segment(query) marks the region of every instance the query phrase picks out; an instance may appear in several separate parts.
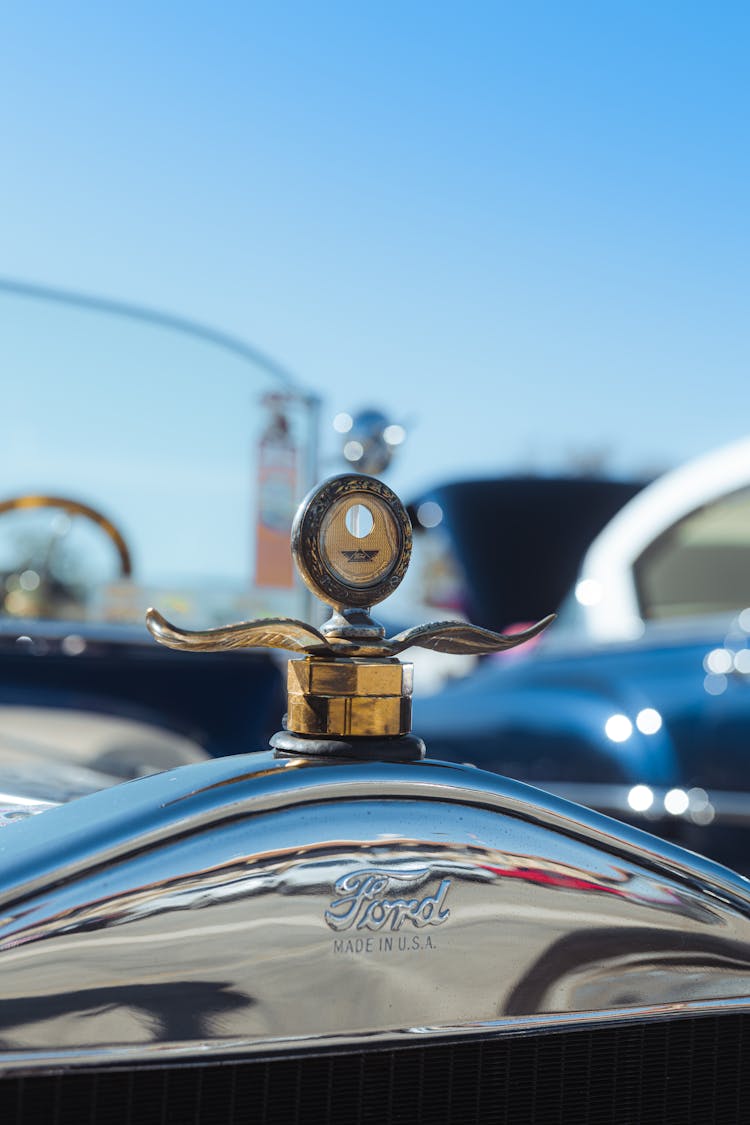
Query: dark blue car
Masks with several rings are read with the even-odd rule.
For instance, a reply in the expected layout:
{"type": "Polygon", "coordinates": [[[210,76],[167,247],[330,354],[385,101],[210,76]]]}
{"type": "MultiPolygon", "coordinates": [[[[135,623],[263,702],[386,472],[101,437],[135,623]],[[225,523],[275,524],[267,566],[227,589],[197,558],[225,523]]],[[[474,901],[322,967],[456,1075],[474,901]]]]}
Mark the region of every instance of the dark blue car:
{"type": "Polygon", "coordinates": [[[471,675],[445,686],[439,694],[415,701],[415,727],[426,741],[431,756],[467,761],[467,734],[474,765],[522,779],[647,828],[743,870],[750,870],[750,571],[750,441],[743,441],[668,474],[633,497],[613,518],[586,552],[577,580],[547,638],[525,657],[488,659],[471,675]]]}

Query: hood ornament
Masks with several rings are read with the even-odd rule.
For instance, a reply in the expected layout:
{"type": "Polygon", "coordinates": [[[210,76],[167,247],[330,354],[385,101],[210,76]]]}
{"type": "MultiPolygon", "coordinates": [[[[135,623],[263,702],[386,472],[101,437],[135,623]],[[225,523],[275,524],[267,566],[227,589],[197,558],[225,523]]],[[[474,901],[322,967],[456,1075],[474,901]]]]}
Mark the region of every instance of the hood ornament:
{"type": "Polygon", "coordinates": [[[536,636],[555,618],[552,614],[521,633],[505,635],[462,622],[445,621],[416,626],[386,639],[384,627],[372,618],[369,610],[396,590],[408,568],[412,542],[411,525],[405,507],[391,489],[377,479],[354,473],[333,477],[307,495],[298,509],[292,529],[291,551],[303,581],[317,598],[332,608],[332,615],[319,629],[292,618],[272,618],[199,631],[180,630],[153,608],[146,612],[146,625],[157,641],[174,649],[205,652],[269,646],[305,656],[288,664],[288,730],[273,737],[272,745],[287,753],[415,757],[424,755],[422,740],[410,736],[413,665],[396,660],[397,655],[412,646],[453,654],[485,654],[510,649],[536,636]]]}

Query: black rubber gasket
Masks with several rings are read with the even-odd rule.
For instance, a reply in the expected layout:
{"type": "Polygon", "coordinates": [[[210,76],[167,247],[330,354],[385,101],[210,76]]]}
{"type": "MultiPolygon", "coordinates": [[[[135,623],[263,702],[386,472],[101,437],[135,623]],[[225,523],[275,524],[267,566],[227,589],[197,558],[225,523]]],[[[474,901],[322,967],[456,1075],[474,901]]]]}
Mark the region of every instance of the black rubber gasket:
{"type": "Polygon", "coordinates": [[[304,757],[366,761],[408,762],[421,760],[425,757],[426,749],[423,740],[412,734],[384,738],[368,737],[341,739],[304,737],[287,731],[280,731],[271,738],[270,743],[277,757],[304,757]]]}

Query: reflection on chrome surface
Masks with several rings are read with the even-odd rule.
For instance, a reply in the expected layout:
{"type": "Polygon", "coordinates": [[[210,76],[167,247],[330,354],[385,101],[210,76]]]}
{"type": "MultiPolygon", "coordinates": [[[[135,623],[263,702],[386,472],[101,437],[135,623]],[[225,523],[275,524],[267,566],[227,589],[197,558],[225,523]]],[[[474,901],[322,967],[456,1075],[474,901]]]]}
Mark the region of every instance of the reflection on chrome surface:
{"type": "Polygon", "coordinates": [[[20,796],[16,794],[0,793],[0,827],[14,823],[29,816],[36,815],[55,807],[55,803],[50,801],[37,800],[20,796]]]}
{"type": "Polygon", "coordinates": [[[750,897],[746,881],[718,866],[532,788],[475,770],[429,762],[408,765],[284,762],[265,755],[204,763],[107,790],[13,825],[15,865],[3,864],[0,951],[4,988],[0,1025],[4,1066],[45,1064],[67,1053],[84,1060],[205,1051],[233,1054],[281,1043],[389,1038],[405,1030],[516,1026],[691,1004],[710,1005],[750,995],[750,897]]]}

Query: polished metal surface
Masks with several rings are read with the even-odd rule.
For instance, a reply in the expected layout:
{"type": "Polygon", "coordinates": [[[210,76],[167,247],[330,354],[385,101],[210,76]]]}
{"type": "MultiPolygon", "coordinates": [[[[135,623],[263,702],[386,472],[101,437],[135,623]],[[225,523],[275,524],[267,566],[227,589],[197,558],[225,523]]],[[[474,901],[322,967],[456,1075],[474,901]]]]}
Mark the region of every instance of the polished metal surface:
{"type": "Polygon", "coordinates": [[[453,655],[484,655],[513,648],[537,636],[556,619],[551,614],[524,631],[505,635],[460,621],[435,622],[412,627],[389,638],[378,639],[383,630],[370,619],[363,625],[352,626],[350,632],[346,632],[345,623],[334,633],[325,633],[303,622],[289,618],[271,618],[203,630],[185,630],[173,624],[153,607],[146,612],[146,624],[154,639],[169,648],[185,651],[215,652],[256,647],[273,647],[311,656],[356,658],[362,656],[393,657],[413,646],[453,655]]]}
{"type": "Polygon", "coordinates": [[[411,729],[411,701],[413,681],[413,665],[393,659],[348,659],[339,657],[331,660],[309,657],[288,662],[288,692],[287,725],[290,731],[303,735],[346,738],[377,737],[392,737],[408,734],[411,729]]]}
{"type": "Polygon", "coordinates": [[[312,626],[292,618],[270,618],[203,630],[185,630],[173,624],[154,608],[148,608],[145,619],[147,627],[155,640],[169,648],[183,651],[214,652],[255,647],[271,647],[299,653],[331,652],[324,636],[312,626]]]}
{"type": "Polygon", "coordinates": [[[54,802],[38,800],[21,796],[14,793],[0,792],[0,827],[15,823],[27,817],[47,811],[51,808],[56,807],[54,802]]]}
{"type": "Polygon", "coordinates": [[[558,798],[481,771],[439,763],[315,763],[260,755],[213,761],[115,787],[2,829],[0,836],[0,958],[6,1002],[0,1011],[1,1065],[6,1069],[53,1065],[54,1060],[99,1061],[212,1052],[217,1056],[324,1043],[378,1041],[408,1036],[518,1030],[596,1019],[607,1020],[747,1003],[750,996],[750,883],[726,869],[558,798]]]}

